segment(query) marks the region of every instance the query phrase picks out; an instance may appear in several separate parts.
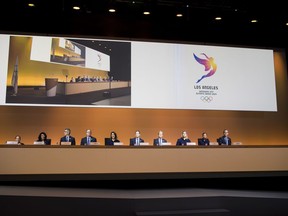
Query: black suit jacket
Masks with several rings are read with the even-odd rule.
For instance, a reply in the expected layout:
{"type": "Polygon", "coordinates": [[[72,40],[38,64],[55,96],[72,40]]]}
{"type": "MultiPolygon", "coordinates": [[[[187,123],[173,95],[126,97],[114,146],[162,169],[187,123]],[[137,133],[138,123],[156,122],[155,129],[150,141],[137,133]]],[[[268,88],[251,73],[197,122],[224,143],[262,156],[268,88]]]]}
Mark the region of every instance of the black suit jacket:
{"type": "Polygon", "coordinates": [[[210,145],[210,143],[209,139],[205,138],[207,139],[203,138],[199,138],[198,141],[198,145],[205,145],[203,146],[208,145],[210,145]]]}
{"type": "Polygon", "coordinates": [[[176,146],[186,146],[187,144],[187,142],[191,142],[190,139],[185,139],[185,141],[182,137],[178,139],[176,143],[176,146]]]}
{"type": "MultiPolygon", "coordinates": [[[[155,146],[159,146],[159,138],[157,138],[153,140],[153,145],[155,146]]],[[[167,143],[167,140],[163,138],[162,139],[162,143],[167,143]]]]}
{"type": "MultiPolygon", "coordinates": [[[[218,137],[217,141],[219,145],[227,145],[224,138],[225,138],[225,136],[223,136],[219,138],[218,137]]],[[[231,145],[232,142],[230,137],[227,137],[228,139],[228,145],[231,145]]]]}
{"type": "Polygon", "coordinates": [[[51,145],[51,139],[47,139],[45,140],[44,141],[45,145],[51,145]]]}
{"type": "Polygon", "coordinates": [[[69,141],[66,140],[66,136],[62,136],[64,137],[61,137],[60,142],[61,145],[61,142],[71,142],[71,145],[76,145],[76,142],[74,137],[70,136],[69,137],[69,141]]]}
{"type": "MultiPolygon", "coordinates": [[[[44,142],[45,145],[51,145],[51,139],[45,139],[44,142]]],[[[44,140],[37,140],[37,142],[42,142],[44,140]]]]}
{"type": "MultiPolygon", "coordinates": [[[[87,137],[83,137],[81,140],[80,145],[87,145],[87,137]]],[[[90,142],[97,142],[97,139],[96,138],[91,136],[90,138],[90,142]]]]}
{"type": "Polygon", "coordinates": [[[112,146],[114,145],[114,142],[121,142],[117,139],[113,141],[111,138],[105,138],[105,145],[109,146],[107,145],[112,146]]]}
{"type": "MultiPolygon", "coordinates": [[[[136,144],[136,138],[131,138],[130,141],[130,146],[135,146],[136,144]]],[[[141,138],[138,139],[140,139],[140,143],[143,143],[145,141],[141,138]]]]}

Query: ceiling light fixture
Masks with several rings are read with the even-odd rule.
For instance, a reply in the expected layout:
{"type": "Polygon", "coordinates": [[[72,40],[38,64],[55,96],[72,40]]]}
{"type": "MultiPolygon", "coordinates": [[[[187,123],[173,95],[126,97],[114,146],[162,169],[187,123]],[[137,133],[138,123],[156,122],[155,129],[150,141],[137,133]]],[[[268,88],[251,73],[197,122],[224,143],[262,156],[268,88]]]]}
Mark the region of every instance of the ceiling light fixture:
{"type": "Polygon", "coordinates": [[[76,10],[80,10],[80,7],[78,6],[73,6],[73,9],[76,10]]]}
{"type": "Polygon", "coordinates": [[[116,4],[115,0],[110,0],[108,7],[108,11],[111,13],[115,13],[116,11],[116,4]]]}

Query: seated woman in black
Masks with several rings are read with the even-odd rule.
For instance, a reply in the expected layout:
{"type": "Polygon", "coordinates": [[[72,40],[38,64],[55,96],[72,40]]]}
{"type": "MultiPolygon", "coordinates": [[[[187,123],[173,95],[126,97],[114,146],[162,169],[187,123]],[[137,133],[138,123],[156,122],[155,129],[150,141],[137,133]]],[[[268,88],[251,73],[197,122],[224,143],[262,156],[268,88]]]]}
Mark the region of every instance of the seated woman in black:
{"type": "Polygon", "coordinates": [[[186,131],[182,131],[182,136],[177,140],[176,145],[177,146],[186,146],[188,142],[191,142],[190,139],[189,139],[186,131]]]}
{"type": "Polygon", "coordinates": [[[198,145],[202,145],[207,146],[205,145],[210,145],[210,142],[207,136],[207,133],[205,132],[202,133],[202,138],[199,138],[198,141],[198,145]]]}
{"type": "Polygon", "coordinates": [[[37,142],[44,142],[45,145],[51,145],[51,139],[47,139],[47,134],[45,132],[41,132],[38,136],[37,142]]]}
{"type": "Polygon", "coordinates": [[[110,138],[105,138],[105,145],[114,145],[114,142],[120,142],[118,139],[116,132],[112,131],[110,134],[110,138]]]}

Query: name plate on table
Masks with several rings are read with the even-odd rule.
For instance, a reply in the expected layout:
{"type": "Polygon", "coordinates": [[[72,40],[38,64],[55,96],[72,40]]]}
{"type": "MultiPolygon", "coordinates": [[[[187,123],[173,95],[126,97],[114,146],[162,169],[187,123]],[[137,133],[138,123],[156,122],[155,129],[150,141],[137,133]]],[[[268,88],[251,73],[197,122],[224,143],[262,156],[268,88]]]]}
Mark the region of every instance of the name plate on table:
{"type": "Polygon", "coordinates": [[[210,142],[210,145],[219,145],[218,142],[210,142]]]}
{"type": "Polygon", "coordinates": [[[147,142],[143,142],[139,143],[139,146],[147,146],[151,145],[147,142]]]}
{"type": "Polygon", "coordinates": [[[114,146],[120,146],[125,145],[121,142],[114,142],[114,146]]]}
{"type": "Polygon", "coordinates": [[[91,143],[87,145],[102,145],[98,142],[89,142],[91,143]]]}
{"type": "Polygon", "coordinates": [[[34,141],[34,143],[32,144],[37,145],[44,145],[45,144],[44,141],[34,141]]]}
{"type": "Polygon", "coordinates": [[[16,141],[6,141],[6,144],[18,145],[18,142],[16,141]]]}
{"type": "Polygon", "coordinates": [[[187,142],[186,145],[189,146],[195,146],[196,144],[196,142],[187,142]]]}
{"type": "Polygon", "coordinates": [[[160,146],[171,146],[171,143],[169,142],[164,142],[166,143],[161,143],[160,146]]]}
{"type": "Polygon", "coordinates": [[[61,142],[60,145],[71,145],[71,142],[61,142]]]}
{"type": "Polygon", "coordinates": [[[242,145],[242,142],[233,142],[232,145],[242,145]]]}

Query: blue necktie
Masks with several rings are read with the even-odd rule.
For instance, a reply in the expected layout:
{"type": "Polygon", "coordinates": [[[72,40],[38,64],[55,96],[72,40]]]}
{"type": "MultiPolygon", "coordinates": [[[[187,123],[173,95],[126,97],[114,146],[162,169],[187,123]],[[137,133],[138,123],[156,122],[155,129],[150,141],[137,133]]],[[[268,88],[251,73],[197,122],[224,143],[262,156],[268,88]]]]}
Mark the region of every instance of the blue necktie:
{"type": "Polygon", "coordinates": [[[89,146],[90,142],[90,137],[87,137],[87,143],[89,146]]]}

